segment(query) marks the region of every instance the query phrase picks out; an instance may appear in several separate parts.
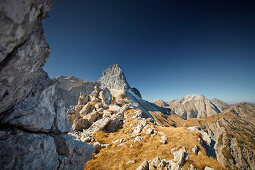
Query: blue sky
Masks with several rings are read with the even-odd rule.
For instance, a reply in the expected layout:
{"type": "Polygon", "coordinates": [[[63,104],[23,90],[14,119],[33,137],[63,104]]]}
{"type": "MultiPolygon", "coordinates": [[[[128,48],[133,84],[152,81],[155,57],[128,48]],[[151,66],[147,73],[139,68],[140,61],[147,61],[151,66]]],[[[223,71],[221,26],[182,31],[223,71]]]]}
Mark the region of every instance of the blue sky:
{"type": "Polygon", "coordinates": [[[130,85],[139,89],[144,99],[151,100],[160,98],[166,100],[172,100],[190,94],[203,94],[208,98],[218,98],[230,103],[244,101],[255,102],[255,4],[251,1],[209,1],[157,0],[92,0],[78,0],[74,2],[63,0],[56,0],[50,12],[50,17],[42,21],[47,41],[52,49],[50,57],[44,68],[49,74],[51,78],[60,75],[73,75],[88,81],[96,81],[104,70],[112,64],[118,63],[124,71],[130,85]]]}

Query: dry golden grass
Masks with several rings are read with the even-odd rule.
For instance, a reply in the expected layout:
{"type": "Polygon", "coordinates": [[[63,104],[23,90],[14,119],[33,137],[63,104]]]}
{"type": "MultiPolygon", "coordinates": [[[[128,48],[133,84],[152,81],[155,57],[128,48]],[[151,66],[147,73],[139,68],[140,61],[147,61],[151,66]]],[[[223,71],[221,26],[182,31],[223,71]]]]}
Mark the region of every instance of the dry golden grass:
{"type": "MultiPolygon", "coordinates": [[[[144,160],[153,160],[157,155],[167,160],[172,160],[173,156],[170,151],[173,147],[178,149],[185,146],[186,150],[190,153],[190,160],[185,164],[184,169],[188,169],[187,168],[191,162],[197,169],[203,169],[206,165],[215,169],[223,169],[223,168],[218,161],[212,158],[207,157],[205,151],[198,141],[198,133],[190,131],[183,127],[173,128],[175,127],[165,127],[155,126],[155,130],[164,132],[167,139],[167,144],[160,143],[160,134],[152,137],[143,133],[140,136],[144,139],[140,142],[131,142],[127,139],[134,139],[130,137],[130,126],[131,122],[134,126],[137,122],[133,118],[128,118],[124,127],[116,132],[112,133],[107,133],[100,131],[96,132],[93,137],[101,143],[110,144],[107,148],[102,149],[98,154],[94,154],[91,160],[87,162],[85,168],[90,170],[95,169],[103,170],[122,169],[134,169],[138,167],[144,160]],[[192,151],[192,147],[197,144],[202,150],[202,155],[194,155],[192,151]],[[118,146],[119,143],[115,144],[112,144],[112,141],[123,138],[128,142],[124,142],[125,146],[118,146]],[[131,160],[135,160],[135,164],[131,163],[127,165],[126,163],[131,160]],[[131,148],[130,144],[134,144],[131,148]]],[[[131,109],[130,109],[126,111],[126,114],[131,115],[136,111],[131,109]]]]}
{"type": "Polygon", "coordinates": [[[88,102],[93,106],[96,106],[94,105],[99,104],[99,102],[88,102]]]}

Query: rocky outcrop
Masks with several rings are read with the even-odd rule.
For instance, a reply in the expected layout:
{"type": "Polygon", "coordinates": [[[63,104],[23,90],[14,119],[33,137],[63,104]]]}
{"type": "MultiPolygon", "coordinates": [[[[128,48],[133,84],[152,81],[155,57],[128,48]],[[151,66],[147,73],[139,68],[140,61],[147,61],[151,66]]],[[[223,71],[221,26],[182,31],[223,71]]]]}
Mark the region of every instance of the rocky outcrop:
{"type": "Polygon", "coordinates": [[[123,71],[118,64],[113,64],[103,72],[101,77],[98,81],[100,84],[101,88],[107,88],[111,91],[114,96],[116,96],[122,93],[123,93],[130,88],[130,87],[126,79],[125,75],[123,71]]]}
{"type": "Polygon", "coordinates": [[[34,1],[30,0],[18,0],[16,1],[1,1],[0,4],[0,67],[0,108],[0,145],[1,149],[0,154],[0,168],[5,169],[82,169],[85,164],[91,157],[94,150],[92,146],[75,140],[72,136],[65,134],[72,129],[65,114],[64,103],[58,95],[59,88],[54,83],[42,69],[43,66],[47,60],[50,52],[50,48],[45,40],[43,32],[41,20],[48,16],[48,12],[54,2],[51,0],[38,0],[34,1]]]}
{"type": "Polygon", "coordinates": [[[184,147],[179,150],[175,152],[171,153],[174,155],[174,159],[169,161],[169,160],[162,159],[161,157],[154,157],[156,158],[150,161],[145,161],[135,170],[152,170],[156,169],[177,170],[181,170],[187,159],[188,161],[189,159],[189,153],[187,153],[185,148],[184,147]]]}

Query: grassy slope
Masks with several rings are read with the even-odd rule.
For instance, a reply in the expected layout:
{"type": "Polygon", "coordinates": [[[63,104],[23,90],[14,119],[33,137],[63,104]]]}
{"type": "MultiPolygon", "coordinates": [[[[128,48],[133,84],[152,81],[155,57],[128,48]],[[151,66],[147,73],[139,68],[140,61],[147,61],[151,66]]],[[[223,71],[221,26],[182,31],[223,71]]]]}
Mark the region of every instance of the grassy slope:
{"type": "MultiPolygon", "coordinates": [[[[170,149],[175,148],[180,149],[183,145],[190,154],[190,160],[185,164],[184,169],[187,169],[190,163],[199,169],[203,169],[206,165],[207,166],[217,169],[224,169],[216,159],[210,158],[206,155],[205,151],[197,140],[198,136],[197,132],[192,132],[188,130],[184,127],[165,127],[155,126],[156,131],[161,131],[165,133],[167,140],[167,144],[160,143],[160,134],[152,137],[143,133],[141,135],[144,139],[140,142],[134,142],[126,141],[124,146],[116,146],[120,143],[112,144],[112,140],[113,141],[120,138],[129,139],[133,139],[130,136],[130,124],[136,124],[135,120],[131,118],[127,118],[124,127],[116,132],[112,133],[107,133],[99,131],[94,134],[94,138],[101,143],[111,144],[110,146],[101,150],[98,154],[94,154],[91,160],[86,164],[85,169],[100,169],[104,170],[111,169],[134,169],[138,167],[144,160],[153,160],[157,155],[167,160],[173,159],[173,155],[171,154],[170,149]],[[198,145],[202,150],[202,155],[194,155],[191,150],[194,145],[198,145]],[[131,163],[126,165],[127,161],[135,160],[135,163],[131,163]],[[133,147],[130,147],[130,144],[133,144],[133,147]]],[[[127,111],[127,114],[131,115],[136,111],[131,109],[127,111]]]]}

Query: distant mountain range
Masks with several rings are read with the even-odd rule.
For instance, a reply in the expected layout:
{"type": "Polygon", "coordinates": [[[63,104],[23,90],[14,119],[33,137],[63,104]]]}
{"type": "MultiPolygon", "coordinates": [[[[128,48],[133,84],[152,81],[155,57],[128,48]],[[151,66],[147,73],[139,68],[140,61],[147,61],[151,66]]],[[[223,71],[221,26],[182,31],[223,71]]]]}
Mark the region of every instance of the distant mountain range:
{"type": "Polygon", "coordinates": [[[152,101],[152,103],[153,103],[161,107],[165,107],[169,108],[176,114],[184,119],[199,118],[204,118],[210,116],[216,115],[220,113],[224,110],[230,107],[230,105],[218,99],[214,99],[210,100],[205,97],[204,95],[192,94],[193,95],[188,95],[184,97],[174,100],[170,102],[159,100],[152,101]]]}

